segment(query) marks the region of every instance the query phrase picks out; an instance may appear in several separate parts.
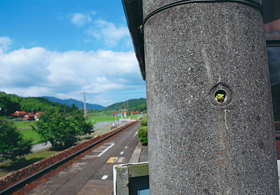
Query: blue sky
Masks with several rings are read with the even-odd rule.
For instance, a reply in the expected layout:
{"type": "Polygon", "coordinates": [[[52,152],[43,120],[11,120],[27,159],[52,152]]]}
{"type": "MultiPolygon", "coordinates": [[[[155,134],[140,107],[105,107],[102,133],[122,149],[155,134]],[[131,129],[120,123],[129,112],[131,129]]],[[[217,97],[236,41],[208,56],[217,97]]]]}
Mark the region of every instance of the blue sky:
{"type": "Polygon", "coordinates": [[[142,79],[127,26],[121,0],[19,0],[0,0],[0,91],[25,97],[32,96],[51,96],[63,99],[71,98],[83,101],[83,92],[87,93],[87,102],[105,106],[128,99],[146,97],[145,83],[142,79]]]}

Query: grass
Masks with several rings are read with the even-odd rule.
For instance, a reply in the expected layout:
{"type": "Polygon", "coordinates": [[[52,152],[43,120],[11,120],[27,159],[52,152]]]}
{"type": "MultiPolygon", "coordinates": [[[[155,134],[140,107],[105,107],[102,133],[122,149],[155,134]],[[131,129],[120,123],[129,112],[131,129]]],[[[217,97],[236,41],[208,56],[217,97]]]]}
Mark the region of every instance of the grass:
{"type": "Polygon", "coordinates": [[[14,161],[8,161],[0,163],[0,178],[6,175],[18,170],[36,162],[54,155],[60,152],[61,151],[51,151],[49,148],[48,150],[44,150],[34,153],[29,154],[24,157],[20,158],[13,162],[14,161]]]}
{"type": "MultiPolygon", "coordinates": [[[[91,123],[93,118],[93,122],[97,122],[110,121],[115,121],[115,116],[88,116],[88,121],[91,121],[91,123]]],[[[116,118],[118,121],[120,117],[121,118],[120,116],[117,116],[116,118]]]]}
{"type": "Polygon", "coordinates": [[[23,133],[23,138],[26,139],[31,139],[29,138],[33,139],[32,144],[33,145],[40,143],[41,143],[40,141],[40,137],[34,130],[30,129],[18,129],[18,130],[22,135],[23,133]]]}
{"type": "MultiPolygon", "coordinates": [[[[96,116],[88,115],[88,121],[91,122],[98,122],[109,121],[113,121],[118,120],[122,117],[118,116],[117,117],[113,116],[96,116]]],[[[135,120],[142,117],[144,115],[131,115],[130,118],[134,120],[135,120]]]]}
{"type": "Polygon", "coordinates": [[[132,120],[136,120],[144,116],[145,115],[132,115],[130,116],[132,120]]]}
{"type": "Polygon", "coordinates": [[[32,127],[30,126],[36,122],[34,121],[29,122],[27,121],[14,121],[15,124],[17,128],[22,127],[32,127]]]}

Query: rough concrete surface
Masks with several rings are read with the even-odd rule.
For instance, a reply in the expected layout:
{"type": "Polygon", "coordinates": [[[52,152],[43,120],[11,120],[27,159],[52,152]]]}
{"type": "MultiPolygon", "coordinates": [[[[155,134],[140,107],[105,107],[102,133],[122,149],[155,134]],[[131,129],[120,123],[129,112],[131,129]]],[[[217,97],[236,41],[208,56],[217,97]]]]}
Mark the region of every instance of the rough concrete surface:
{"type": "Polygon", "coordinates": [[[93,180],[93,179],[88,181],[81,191],[78,192],[77,195],[88,195],[86,194],[93,195],[100,195],[104,194],[109,195],[113,195],[113,182],[109,180],[93,180]]]}
{"type": "Polygon", "coordinates": [[[141,153],[142,149],[142,145],[140,141],[138,141],[138,142],[135,149],[132,154],[131,159],[130,157],[129,163],[138,163],[139,161],[139,160],[141,153]]]}
{"type": "MultiPolygon", "coordinates": [[[[150,18],[144,26],[146,75],[149,140],[150,194],[278,194],[278,184],[272,106],[267,58],[263,27],[263,20],[259,11],[243,4],[226,2],[219,3],[195,3],[173,7],[156,14],[150,18]],[[216,92],[226,92],[226,97],[223,103],[216,102],[215,98],[216,92]]],[[[143,7],[144,17],[157,8],[175,1],[167,0],[143,0],[143,7]]]]}

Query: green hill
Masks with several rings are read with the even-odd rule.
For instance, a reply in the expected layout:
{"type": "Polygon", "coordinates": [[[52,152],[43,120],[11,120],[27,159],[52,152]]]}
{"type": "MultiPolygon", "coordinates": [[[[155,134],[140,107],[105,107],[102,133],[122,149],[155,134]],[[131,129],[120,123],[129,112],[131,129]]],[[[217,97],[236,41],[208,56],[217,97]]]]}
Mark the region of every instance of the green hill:
{"type": "Polygon", "coordinates": [[[30,112],[43,111],[50,108],[54,108],[62,112],[64,111],[66,112],[70,112],[74,109],[76,109],[75,107],[71,107],[57,103],[52,102],[44,98],[40,97],[27,97],[23,98],[16,95],[11,94],[7,94],[4,92],[0,92],[0,108],[1,108],[0,112],[0,116],[9,116],[13,113],[18,110],[22,110],[26,112],[30,112]]]}
{"type": "Polygon", "coordinates": [[[131,99],[126,101],[113,104],[109,106],[104,109],[105,110],[109,111],[110,110],[116,110],[118,111],[120,109],[124,109],[124,105],[122,104],[125,104],[127,108],[127,104],[130,111],[134,111],[138,110],[139,112],[147,110],[146,109],[146,100],[145,98],[141,98],[139,99],[131,99]]]}

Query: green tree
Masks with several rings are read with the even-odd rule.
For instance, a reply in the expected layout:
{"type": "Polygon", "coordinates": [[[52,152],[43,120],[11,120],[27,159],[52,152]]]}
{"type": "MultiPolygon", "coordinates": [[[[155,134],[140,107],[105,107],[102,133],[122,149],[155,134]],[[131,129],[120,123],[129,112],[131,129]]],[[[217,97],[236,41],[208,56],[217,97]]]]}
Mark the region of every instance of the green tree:
{"type": "Polygon", "coordinates": [[[91,132],[92,127],[92,123],[87,123],[83,116],[83,112],[79,110],[76,110],[69,115],[68,113],[60,112],[54,109],[50,109],[43,112],[45,113],[40,116],[40,120],[36,122],[38,128],[32,127],[39,135],[42,141],[46,142],[50,141],[54,150],[58,150],[70,147],[76,143],[79,135],[83,135],[91,132]]]}
{"type": "Polygon", "coordinates": [[[19,110],[20,107],[18,103],[14,103],[12,102],[4,96],[0,96],[0,108],[1,108],[0,112],[0,116],[9,116],[17,110],[19,110]]]}
{"type": "Polygon", "coordinates": [[[11,159],[12,161],[16,160],[16,157],[25,155],[29,153],[30,153],[32,140],[29,140],[23,139],[23,135],[18,132],[13,122],[10,122],[0,118],[0,161],[3,160],[11,159]]]}
{"type": "Polygon", "coordinates": [[[72,110],[75,110],[76,109],[75,104],[72,104],[71,107],[72,110]]]}

